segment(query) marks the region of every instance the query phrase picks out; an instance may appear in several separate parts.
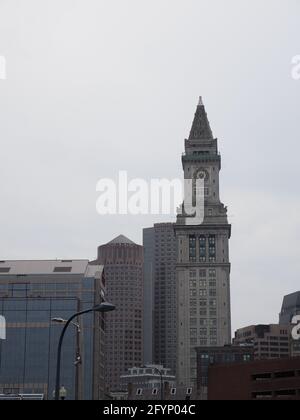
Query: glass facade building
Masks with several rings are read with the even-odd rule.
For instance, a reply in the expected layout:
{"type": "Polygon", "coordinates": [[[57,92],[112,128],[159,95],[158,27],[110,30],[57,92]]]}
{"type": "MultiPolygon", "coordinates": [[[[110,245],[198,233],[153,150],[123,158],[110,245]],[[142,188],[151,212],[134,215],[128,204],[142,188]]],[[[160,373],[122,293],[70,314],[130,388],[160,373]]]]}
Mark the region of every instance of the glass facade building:
{"type": "MultiPolygon", "coordinates": [[[[75,313],[92,307],[104,299],[103,267],[90,267],[87,261],[65,263],[56,261],[45,263],[41,269],[36,268],[34,262],[23,263],[13,262],[7,262],[0,264],[3,272],[4,267],[10,268],[9,272],[0,274],[0,314],[6,318],[6,340],[0,340],[0,394],[42,394],[45,399],[52,399],[55,386],[55,381],[57,350],[59,337],[63,327],[63,323],[54,323],[53,319],[67,320],[75,313]],[[70,267],[70,272],[65,271],[70,267]]],[[[67,389],[67,399],[100,399],[105,386],[102,382],[104,365],[103,361],[104,353],[102,347],[104,336],[104,321],[99,314],[87,314],[77,320],[78,325],[71,324],[65,336],[62,357],[61,385],[67,389]]]]}

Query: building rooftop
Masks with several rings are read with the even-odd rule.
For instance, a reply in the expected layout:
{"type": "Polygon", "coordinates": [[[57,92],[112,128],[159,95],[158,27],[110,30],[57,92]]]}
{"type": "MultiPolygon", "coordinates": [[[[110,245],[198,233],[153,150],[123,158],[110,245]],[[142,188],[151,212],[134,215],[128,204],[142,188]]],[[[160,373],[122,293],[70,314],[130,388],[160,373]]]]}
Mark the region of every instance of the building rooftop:
{"type": "Polygon", "coordinates": [[[203,101],[202,97],[200,97],[199,100],[191,130],[189,138],[190,141],[213,140],[213,135],[207,115],[203,101]]]}
{"type": "Polygon", "coordinates": [[[85,277],[94,277],[97,272],[103,273],[103,267],[99,265],[94,266],[90,266],[88,260],[4,260],[0,260],[0,276],[15,275],[46,275],[53,274],[51,275],[73,274],[82,275],[85,277]]]}
{"type": "Polygon", "coordinates": [[[289,295],[285,296],[283,302],[282,309],[283,311],[286,310],[297,308],[299,307],[300,309],[300,291],[289,295]]]}
{"type": "Polygon", "coordinates": [[[124,235],[120,235],[114,239],[107,244],[125,244],[136,245],[136,244],[125,236],[124,235]]]}

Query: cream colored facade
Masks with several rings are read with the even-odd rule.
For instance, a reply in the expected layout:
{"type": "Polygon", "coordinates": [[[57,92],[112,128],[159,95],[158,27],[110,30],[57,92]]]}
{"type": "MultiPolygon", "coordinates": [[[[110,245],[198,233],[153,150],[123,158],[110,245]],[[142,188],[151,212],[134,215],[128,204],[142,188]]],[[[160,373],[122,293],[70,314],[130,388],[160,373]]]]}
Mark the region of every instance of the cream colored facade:
{"type": "Polygon", "coordinates": [[[227,208],[220,202],[219,187],[219,174],[221,167],[221,159],[219,154],[217,141],[212,134],[203,103],[199,102],[189,139],[185,143],[185,153],[182,159],[185,179],[194,179],[201,178],[205,180],[205,216],[202,225],[193,226],[185,216],[183,207],[183,214],[179,215],[175,228],[178,252],[176,269],[177,283],[177,380],[179,386],[195,386],[197,373],[195,346],[223,346],[231,343],[230,277],[229,244],[231,229],[227,219],[227,208]]]}

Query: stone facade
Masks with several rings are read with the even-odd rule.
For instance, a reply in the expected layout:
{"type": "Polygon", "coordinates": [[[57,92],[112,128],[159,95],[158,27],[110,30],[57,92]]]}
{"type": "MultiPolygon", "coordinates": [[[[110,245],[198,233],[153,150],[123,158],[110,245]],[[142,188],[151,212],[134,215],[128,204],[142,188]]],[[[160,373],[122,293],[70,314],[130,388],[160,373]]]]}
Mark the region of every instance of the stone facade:
{"type": "Polygon", "coordinates": [[[227,208],[220,202],[219,185],[219,174],[221,167],[221,158],[219,153],[217,140],[213,136],[202,100],[199,101],[189,139],[185,141],[185,152],[182,159],[185,180],[204,179],[204,220],[202,224],[196,226],[189,222],[184,213],[184,203],[182,209],[182,214],[178,215],[175,231],[177,240],[177,263],[176,267],[177,289],[177,385],[196,386],[197,371],[196,346],[223,346],[231,343],[230,279],[229,241],[231,234],[231,227],[228,222],[227,215],[227,208]]]}

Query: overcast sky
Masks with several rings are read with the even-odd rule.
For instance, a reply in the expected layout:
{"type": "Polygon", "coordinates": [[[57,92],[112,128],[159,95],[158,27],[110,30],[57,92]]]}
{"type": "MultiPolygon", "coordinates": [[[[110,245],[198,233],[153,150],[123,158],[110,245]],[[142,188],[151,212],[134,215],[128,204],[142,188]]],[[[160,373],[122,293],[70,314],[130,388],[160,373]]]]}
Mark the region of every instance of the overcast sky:
{"type": "Polygon", "coordinates": [[[184,149],[184,139],[188,136],[199,95],[203,97],[214,134],[218,138],[223,161],[221,176],[222,201],[228,206],[230,219],[233,226],[231,245],[233,329],[249,324],[277,322],[283,295],[300,289],[300,229],[299,168],[300,138],[299,134],[300,82],[292,79],[292,57],[300,54],[300,0],[25,0],[0,0],[0,54],[7,60],[7,80],[0,80],[0,135],[1,139],[0,190],[1,203],[0,224],[0,259],[55,258],[95,258],[97,246],[122,233],[141,244],[142,228],[171,218],[119,216],[101,217],[95,211],[97,181],[104,177],[116,178],[119,170],[127,170],[131,178],[182,178],[181,155],[184,149]]]}

